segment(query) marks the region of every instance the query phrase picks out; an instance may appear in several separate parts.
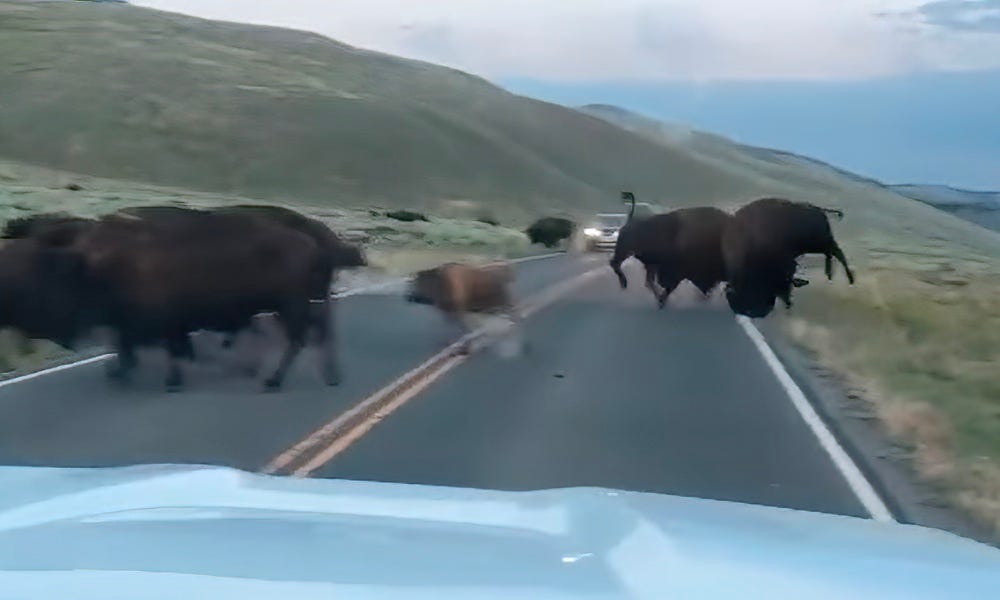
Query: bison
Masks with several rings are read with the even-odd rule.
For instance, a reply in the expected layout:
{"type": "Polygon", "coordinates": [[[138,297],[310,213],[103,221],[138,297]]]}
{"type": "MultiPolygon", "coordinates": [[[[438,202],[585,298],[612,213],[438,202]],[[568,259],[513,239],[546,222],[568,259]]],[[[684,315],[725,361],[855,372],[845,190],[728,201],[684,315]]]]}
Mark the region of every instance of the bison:
{"type": "Polygon", "coordinates": [[[197,218],[171,219],[145,219],[116,215],[102,219],[84,231],[65,250],[66,269],[79,268],[80,295],[98,308],[101,323],[111,326],[117,334],[118,361],[109,374],[124,380],[135,366],[135,347],[163,342],[170,357],[166,386],[170,390],[180,389],[183,381],[178,359],[189,356],[189,333],[199,329],[234,332],[248,326],[255,314],[276,311],[285,329],[288,343],[278,367],[264,384],[269,389],[279,388],[287,370],[303,346],[311,325],[315,329],[321,350],[323,378],[331,385],[340,379],[328,330],[329,312],[324,304],[312,308],[309,300],[322,297],[329,289],[331,274],[323,249],[309,236],[274,222],[245,215],[204,213],[197,218]]]}
{"type": "Polygon", "coordinates": [[[557,217],[546,217],[536,220],[532,225],[527,228],[525,232],[532,244],[541,244],[548,248],[553,248],[561,241],[571,237],[575,229],[575,224],[568,219],[557,217]]]}
{"type": "MultiPolygon", "coordinates": [[[[288,366],[304,343],[306,332],[312,327],[322,351],[324,380],[333,385],[340,377],[331,340],[329,293],[333,265],[364,262],[359,250],[346,247],[333,250],[335,235],[324,236],[318,229],[306,233],[283,223],[276,213],[289,220],[291,214],[254,207],[216,212],[169,207],[153,207],[129,211],[84,223],[58,215],[43,215],[7,226],[7,237],[27,236],[7,244],[17,244],[0,257],[0,269],[18,254],[30,253],[33,262],[13,261],[33,266],[25,273],[41,280],[22,283],[21,289],[54,285],[47,273],[59,273],[59,294],[75,300],[72,323],[61,323],[60,331],[40,330],[29,319],[19,328],[38,337],[70,341],[82,330],[98,325],[110,325],[118,334],[119,360],[110,373],[124,379],[135,365],[135,346],[164,343],[172,357],[167,388],[178,389],[182,378],[176,359],[192,357],[188,333],[202,328],[232,333],[248,326],[253,316],[261,312],[277,312],[289,336],[289,346],[278,368],[265,384],[271,389],[280,386],[288,366]]],[[[41,302],[39,312],[49,313],[41,302]]]]}
{"type": "MultiPolygon", "coordinates": [[[[323,261],[322,269],[332,269],[331,282],[337,269],[365,266],[367,262],[360,247],[343,242],[323,223],[286,208],[266,205],[238,205],[212,209],[198,209],[176,206],[156,206],[127,208],[108,218],[114,220],[140,221],[146,226],[169,236],[191,225],[195,225],[212,214],[238,215],[288,227],[311,237],[320,248],[323,261]]],[[[51,213],[11,220],[6,226],[3,237],[10,238],[32,237],[54,246],[65,246],[70,244],[84,231],[98,222],[59,213],[51,213]]],[[[319,322],[314,326],[327,330],[326,336],[332,336],[333,315],[328,314],[333,307],[326,288],[313,292],[314,313],[319,322]]],[[[189,338],[176,340],[175,351],[186,358],[194,359],[194,350],[189,338]]],[[[222,346],[227,347],[232,345],[239,330],[227,325],[222,331],[227,334],[222,346]]]]}
{"type": "Polygon", "coordinates": [[[776,299],[781,299],[786,307],[791,307],[791,292],[793,288],[807,285],[808,281],[795,276],[798,258],[805,254],[819,253],[825,255],[825,275],[832,280],[832,259],[836,258],[842,264],[849,282],[854,284],[854,275],[832,233],[827,214],[843,217],[842,211],[778,198],[762,198],[754,201],[737,210],[722,235],[722,249],[725,261],[727,282],[726,297],[730,308],[737,314],[758,318],[766,316],[772,311],[776,299]]]}
{"type": "Polygon", "coordinates": [[[652,291],[660,308],[664,307],[668,297],[680,282],[686,279],[693,283],[706,297],[725,277],[725,267],[721,250],[721,235],[731,216],[723,211],[710,207],[699,207],[680,209],[639,219],[634,217],[635,198],[631,193],[625,192],[622,197],[633,201],[627,222],[620,231],[610,265],[624,290],[627,286],[627,280],[621,268],[622,263],[633,255],[644,265],[646,274],[646,287],[652,291]],[[662,288],[658,291],[654,281],[662,288]]]}
{"type": "MultiPolygon", "coordinates": [[[[468,313],[503,313],[517,323],[521,320],[513,304],[510,291],[513,273],[509,265],[503,264],[476,266],[458,263],[448,263],[434,268],[417,272],[411,283],[406,297],[409,302],[434,306],[442,312],[448,320],[457,324],[463,334],[468,334],[470,330],[467,319],[468,313]]],[[[467,353],[471,347],[468,342],[461,347],[461,352],[467,353]]]]}
{"type": "MultiPolygon", "coordinates": [[[[141,207],[126,209],[122,212],[129,215],[154,221],[197,218],[205,213],[239,215],[269,220],[284,225],[309,236],[320,246],[329,268],[333,271],[331,282],[336,280],[337,271],[341,269],[367,266],[367,260],[359,246],[343,242],[331,229],[321,222],[284,207],[269,205],[237,205],[204,210],[165,206],[141,207]]],[[[239,332],[230,332],[223,342],[223,347],[232,347],[239,332]]],[[[329,304],[332,311],[332,302],[327,291],[317,296],[313,301],[329,304]]],[[[334,321],[332,315],[329,319],[329,326],[333,325],[334,321]]]]}

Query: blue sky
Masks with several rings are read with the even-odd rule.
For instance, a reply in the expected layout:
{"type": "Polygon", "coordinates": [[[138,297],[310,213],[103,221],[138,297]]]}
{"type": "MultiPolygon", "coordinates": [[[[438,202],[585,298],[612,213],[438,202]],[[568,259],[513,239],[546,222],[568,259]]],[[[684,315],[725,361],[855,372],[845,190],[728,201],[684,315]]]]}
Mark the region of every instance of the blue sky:
{"type": "Polygon", "coordinates": [[[671,121],[683,122],[746,142],[800,152],[888,182],[933,182],[965,187],[1000,189],[1000,59],[1000,0],[407,0],[131,0],[137,4],[215,19],[283,26],[314,31],[357,46],[451,66],[486,77],[512,90],[564,104],[609,103],[671,121]]]}
{"type": "Polygon", "coordinates": [[[799,152],[889,183],[928,182],[980,189],[1000,189],[1000,70],[983,72],[917,74],[848,82],[753,81],[693,83],[557,82],[512,78],[499,82],[511,91],[567,105],[594,103],[616,104],[650,116],[724,134],[741,142],[799,152]]]}

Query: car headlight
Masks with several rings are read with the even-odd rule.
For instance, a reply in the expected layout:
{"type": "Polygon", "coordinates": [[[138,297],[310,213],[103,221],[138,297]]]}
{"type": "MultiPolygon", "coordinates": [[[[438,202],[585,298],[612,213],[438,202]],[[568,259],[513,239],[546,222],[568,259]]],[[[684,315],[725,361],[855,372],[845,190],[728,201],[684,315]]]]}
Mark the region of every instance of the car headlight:
{"type": "Polygon", "coordinates": [[[583,232],[585,236],[592,237],[596,237],[600,235],[600,231],[598,229],[594,228],[586,228],[583,232]]]}

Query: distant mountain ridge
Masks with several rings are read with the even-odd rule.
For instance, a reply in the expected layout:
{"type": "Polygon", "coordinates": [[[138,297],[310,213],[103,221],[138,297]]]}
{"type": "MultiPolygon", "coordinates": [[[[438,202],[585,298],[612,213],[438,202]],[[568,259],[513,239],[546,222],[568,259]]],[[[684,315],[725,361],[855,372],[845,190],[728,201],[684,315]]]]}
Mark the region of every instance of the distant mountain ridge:
{"type": "Polygon", "coordinates": [[[994,191],[979,191],[967,190],[944,185],[914,184],[900,184],[887,186],[891,189],[900,194],[925,203],[965,219],[996,231],[1000,231],[1000,192],[994,191]]]}
{"type": "Polygon", "coordinates": [[[874,179],[862,176],[816,159],[785,151],[742,144],[718,135],[699,132],[681,125],[665,122],[629,111],[621,107],[604,104],[590,104],[578,108],[583,112],[609,121],[652,140],[676,147],[685,147],[695,152],[718,155],[726,145],[735,162],[738,158],[736,154],[742,154],[744,160],[750,158],[779,165],[797,165],[822,169],[861,184],[880,188],[929,205],[981,226],[1000,231],[1000,192],[964,190],[943,185],[906,184],[896,185],[886,184],[874,179]]]}

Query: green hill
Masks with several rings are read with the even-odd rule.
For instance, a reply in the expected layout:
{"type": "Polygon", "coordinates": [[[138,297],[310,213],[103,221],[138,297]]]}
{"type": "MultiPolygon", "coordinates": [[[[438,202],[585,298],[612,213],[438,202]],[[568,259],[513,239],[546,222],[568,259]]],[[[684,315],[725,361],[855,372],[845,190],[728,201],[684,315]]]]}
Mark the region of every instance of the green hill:
{"type": "Polygon", "coordinates": [[[617,190],[628,186],[643,196],[668,194],[706,203],[738,192],[741,185],[687,155],[631,135],[605,122],[559,106],[513,95],[483,80],[455,70],[362,50],[311,33],[203,20],[121,4],[70,2],[24,2],[1,0],[0,5],[0,90],[0,157],[101,176],[267,198],[295,198],[312,203],[408,205],[443,211],[453,202],[485,202],[503,212],[548,205],[589,210],[617,203],[617,190]]]}

